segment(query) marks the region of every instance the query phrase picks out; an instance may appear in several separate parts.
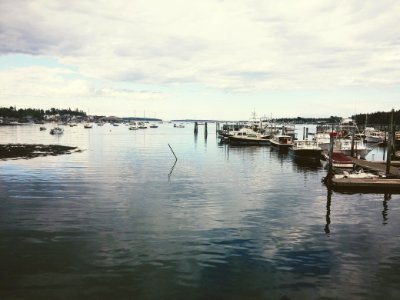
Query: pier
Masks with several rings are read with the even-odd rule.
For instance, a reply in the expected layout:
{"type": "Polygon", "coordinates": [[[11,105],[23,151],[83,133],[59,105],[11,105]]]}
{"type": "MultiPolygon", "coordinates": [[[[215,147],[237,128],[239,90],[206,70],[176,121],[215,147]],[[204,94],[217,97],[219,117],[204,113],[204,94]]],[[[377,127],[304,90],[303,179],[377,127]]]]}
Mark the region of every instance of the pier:
{"type": "MultiPolygon", "coordinates": [[[[368,161],[360,159],[354,158],[350,158],[353,160],[354,164],[365,169],[373,170],[374,171],[386,173],[386,163],[384,162],[380,162],[368,161]]],[[[389,173],[392,175],[400,178],[400,171],[399,167],[400,167],[399,163],[393,162],[390,166],[389,173]]]]}

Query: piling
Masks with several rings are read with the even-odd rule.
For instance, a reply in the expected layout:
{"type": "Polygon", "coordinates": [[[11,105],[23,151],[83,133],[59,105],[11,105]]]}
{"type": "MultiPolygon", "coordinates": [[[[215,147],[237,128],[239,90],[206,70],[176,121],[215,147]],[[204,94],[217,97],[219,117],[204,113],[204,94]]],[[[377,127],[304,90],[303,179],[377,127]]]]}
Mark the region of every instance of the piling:
{"type": "Polygon", "coordinates": [[[204,129],[204,136],[206,140],[208,135],[207,122],[205,122],[204,129]]]}
{"type": "Polygon", "coordinates": [[[355,132],[353,128],[352,133],[352,138],[351,147],[351,151],[350,156],[353,157],[354,157],[354,152],[355,136],[355,132]]]}
{"type": "Polygon", "coordinates": [[[327,177],[328,179],[328,183],[329,187],[331,185],[331,181],[333,176],[333,164],[332,166],[333,160],[333,151],[334,139],[334,135],[332,132],[330,135],[330,145],[329,158],[328,173],[327,177]]]}
{"type": "Polygon", "coordinates": [[[198,122],[195,122],[194,130],[194,134],[197,135],[198,133],[198,122]]]}
{"type": "Polygon", "coordinates": [[[305,129],[307,128],[303,127],[303,140],[305,140],[305,129]]]}
{"type": "Polygon", "coordinates": [[[393,131],[394,113],[394,109],[392,109],[391,119],[390,124],[390,131],[388,135],[387,148],[387,152],[386,171],[386,175],[389,175],[390,173],[391,156],[392,152],[392,148],[393,140],[392,141],[393,131]]]}
{"type": "Polygon", "coordinates": [[[305,135],[306,139],[308,139],[308,135],[309,129],[308,127],[305,128],[306,132],[305,130],[305,135]]]}

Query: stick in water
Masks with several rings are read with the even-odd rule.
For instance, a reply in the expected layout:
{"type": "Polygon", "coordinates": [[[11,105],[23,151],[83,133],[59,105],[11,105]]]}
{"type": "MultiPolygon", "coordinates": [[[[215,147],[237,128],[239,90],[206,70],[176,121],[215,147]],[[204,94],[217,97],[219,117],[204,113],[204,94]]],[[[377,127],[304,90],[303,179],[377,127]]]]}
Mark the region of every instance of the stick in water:
{"type": "Polygon", "coordinates": [[[174,156],[177,162],[178,159],[173,150],[171,146],[170,145],[169,143],[168,145],[174,156]]]}

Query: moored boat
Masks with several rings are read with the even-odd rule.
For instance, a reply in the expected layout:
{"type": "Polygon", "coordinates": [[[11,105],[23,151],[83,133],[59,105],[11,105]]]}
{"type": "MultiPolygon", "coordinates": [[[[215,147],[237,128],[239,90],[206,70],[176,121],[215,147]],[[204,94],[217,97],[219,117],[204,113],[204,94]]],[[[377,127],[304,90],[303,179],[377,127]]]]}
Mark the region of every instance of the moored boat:
{"type": "Polygon", "coordinates": [[[354,167],[354,163],[352,159],[341,152],[333,152],[332,154],[332,158],[330,158],[327,154],[327,160],[332,159],[332,166],[335,168],[352,168],[354,167]]]}
{"type": "Polygon", "coordinates": [[[366,128],[365,133],[365,141],[369,143],[381,143],[385,141],[386,139],[386,133],[382,131],[376,130],[373,128],[366,128]]]}
{"type": "Polygon", "coordinates": [[[62,128],[58,127],[54,127],[54,128],[50,130],[50,134],[54,135],[58,135],[63,134],[64,130],[62,128]]]}
{"type": "Polygon", "coordinates": [[[346,139],[340,139],[340,138],[335,140],[334,149],[334,151],[341,152],[345,154],[346,155],[350,156],[352,151],[352,145],[354,142],[353,149],[353,156],[355,157],[359,157],[364,159],[369,152],[371,150],[367,148],[362,140],[358,140],[346,139]]]}
{"type": "Polygon", "coordinates": [[[329,151],[330,143],[330,134],[327,132],[317,132],[314,136],[314,141],[316,141],[318,146],[323,150],[328,151],[329,151]]]}
{"type": "Polygon", "coordinates": [[[288,150],[293,144],[293,138],[291,137],[293,136],[277,134],[279,135],[274,135],[270,140],[271,145],[276,147],[280,150],[288,150]]]}
{"type": "Polygon", "coordinates": [[[229,139],[229,143],[232,145],[269,145],[270,143],[269,136],[264,136],[255,132],[241,131],[236,134],[228,137],[229,139]]]}
{"type": "Polygon", "coordinates": [[[299,140],[293,142],[293,146],[289,148],[289,152],[294,156],[301,158],[319,160],[321,156],[322,149],[318,145],[316,141],[306,140],[299,140]]]}
{"type": "Polygon", "coordinates": [[[129,128],[129,130],[138,130],[139,129],[137,125],[131,125],[129,128]]]}

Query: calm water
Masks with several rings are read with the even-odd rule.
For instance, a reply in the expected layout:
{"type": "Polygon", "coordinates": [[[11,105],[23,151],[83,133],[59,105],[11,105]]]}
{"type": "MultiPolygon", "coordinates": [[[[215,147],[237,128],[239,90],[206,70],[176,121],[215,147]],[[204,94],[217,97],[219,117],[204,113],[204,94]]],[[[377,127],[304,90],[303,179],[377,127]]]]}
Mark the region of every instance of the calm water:
{"type": "MultiPolygon", "coordinates": [[[[233,148],[217,145],[214,125],[209,126],[208,141],[204,140],[202,126],[196,140],[193,135],[193,125],[189,124],[183,129],[173,128],[173,124],[163,124],[158,128],[130,132],[127,126],[114,127],[110,125],[88,129],[66,127],[63,137],[50,136],[49,132],[39,132],[39,126],[0,127],[0,143],[43,143],[79,146],[85,152],[69,155],[22,160],[0,161],[0,252],[1,264],[0,299],[382,299],[400,299],[400,195],[366,194],[329,194],[320,181],[326,172],[321,164],[309,165],[294,161],[290,156],[273,151],[270,147],[233,148]],[[177,164],[168,146],[169,142],[178,157],[177,164]]],[[[376,160],[382,160],[383,149],[376,149],[369,155],[376,160]]]]}

